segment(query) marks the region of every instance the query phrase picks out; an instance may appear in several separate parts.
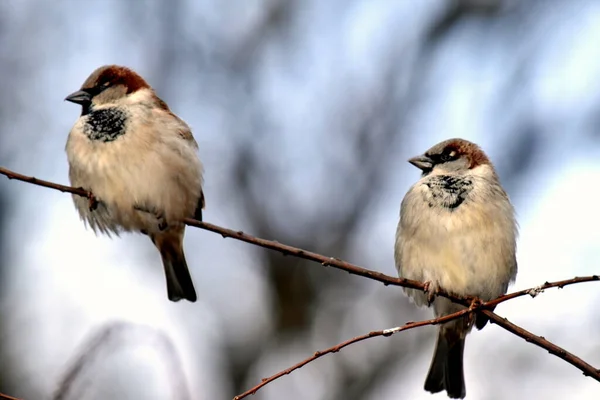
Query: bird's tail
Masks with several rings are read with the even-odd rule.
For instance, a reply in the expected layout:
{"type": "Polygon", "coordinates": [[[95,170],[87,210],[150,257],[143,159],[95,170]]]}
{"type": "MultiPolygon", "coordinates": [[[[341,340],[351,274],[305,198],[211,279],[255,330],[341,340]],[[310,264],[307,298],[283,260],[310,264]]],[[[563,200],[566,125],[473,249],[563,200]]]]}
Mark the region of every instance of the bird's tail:
{"type": "Polygon", "coordinates": [[[170,301],[176,302],[182,299],[185,299],[191,302],[195,302],[197,297],[183,251],[183,229],[179,230],[171,230],[161,233],[152,235],[151,239],[160,252],[164,267],[167,286],[168,297],[170,301]]]}
{"type": "Polygon", "coordinates": [[[466,396],[463,368],[464,338],[455,332],[441,327],[439,330],[435,351],[429,371],[425,382],[424,389],[432,393],[437,393],[445,389],[449,398],[461,399],[466,396]]]}

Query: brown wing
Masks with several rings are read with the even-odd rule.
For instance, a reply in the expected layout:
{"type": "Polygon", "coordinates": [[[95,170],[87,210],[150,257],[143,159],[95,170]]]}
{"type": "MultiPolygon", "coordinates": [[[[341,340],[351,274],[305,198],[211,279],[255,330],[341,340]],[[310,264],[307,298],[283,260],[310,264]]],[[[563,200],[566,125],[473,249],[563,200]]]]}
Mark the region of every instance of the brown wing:
{"type": "MultiPolygon", "coordinates": [[[[196,149],[198,149],[198,145],[188,125],[184,121],[171,111],[166,103],[156,95],[155,98],[159,107],[165,111],[171,116],[179,121],[181,125],[180,129],[178,131],[179,136],[185,140],[191,142],[196,149]]],[[[202,211],[205,206],[205,200],[203,191],[201,191],[200,197],[198,201],[196,209],[194,213],[194,219],[202,222],[202,211]]]]}
{"type": "Polygon", "coordinates": [[[192,142],[195,147],[198,148],[197,142],[194,138],[190,128],[185,122],[174,113],[170,109],[167,104],[154,93],[154,99],[159,109],[160,109],[167,113],[172,117],[176,119],[182,125],[178,131],[179,136],[183,138],[184,140],[192,142]]]}
{"type": "MultiPolygon", "coordinates": [[[[182,129],[180,129],[178,133],[183,139],[188,141],[192,143],[197,150],[198,146],[195,140],[188,126],[184,122],[180,120],[182,123],[182,129]]],[[[197,221],[202,221],[202,211],[205,206],[205,199],[203,191],[201,191],[198,201],[196,209],[194,213],[194,219],[199,220],[197,221]]],[[[178,117],[173,114],[176,118],[178,117]]]]}

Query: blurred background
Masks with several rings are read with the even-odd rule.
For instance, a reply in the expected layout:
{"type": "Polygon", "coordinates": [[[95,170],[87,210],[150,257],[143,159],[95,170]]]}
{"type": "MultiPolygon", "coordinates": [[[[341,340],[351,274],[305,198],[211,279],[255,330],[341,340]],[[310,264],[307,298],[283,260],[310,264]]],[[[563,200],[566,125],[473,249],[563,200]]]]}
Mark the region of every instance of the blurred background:
{"type": "MultiPolygon", "coordinates": [[[[63,1],[3,0],[0,11],[0,165],[39,178],[68,183],[64,142],[81,109],[64,101],[97,66],[114,62],[136,69],[193,129],[205,167],[206,221],[347,260],[394,276],[393,242],[401,198],[420,173],[405,161],[441,140],[458,136],[478,142],[492,158],[517,210],[520,224],[519,274],[513,290],[599,272],[600,244],[600,2],[593,0],[297,0],[63,1]]],[[[185,248],[199,297],[197,304],[168,302],[160,257],[146,237],[128,234],[118,239],[97,237],[80,222],[68,195],[0,177],[0,391],[25,399],[228,399],[315,352],[354,336],[431,316],[429,310],[417,310],[403,296],[401,290],[192,228],[187,231],[185,248]]],[[[444,393],[433,396],[421,390],[435,342],[435,327],[365,341],[325,357],[265,387],[251,399],[353,400],[446,398],[444,393]]],[[[468,399],[592,399],[600,396],[600,385],[561,360],[493,325],[470,336],[466,347],[465,374],[468,399]]],[[[501,304],[496,312],[600,367],[600,318],[597,309],[600,293],[596,284],[583,284],[501,304]]]]}

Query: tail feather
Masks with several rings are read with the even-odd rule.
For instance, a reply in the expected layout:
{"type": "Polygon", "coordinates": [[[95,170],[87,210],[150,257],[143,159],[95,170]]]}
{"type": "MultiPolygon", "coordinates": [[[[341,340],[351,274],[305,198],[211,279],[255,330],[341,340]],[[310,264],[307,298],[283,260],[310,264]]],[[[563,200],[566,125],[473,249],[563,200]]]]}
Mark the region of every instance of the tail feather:
{"type": "Polygon", "coordinates": [[[182,244],[183,234],[163,233],[165,234],[155,235],[151,238],[159,250],[162,258],[166,280],[168,297],[170,301],[176,302],[183,299],[193,302],[197,301],[197,296],[184,254],[182,244]]]}
{"type": "MultiPolygon", "coordinates": [[[[434,355],[429,372],[425,381],[424,389],[432,393],[436,393],[446,389],[449,398],[461,399],[466,396],[466,392],[463,369],[464,338],[450,338],[446,336],[442,328],[439,332],[434,355]]],[[[450,336],[456,336],[455,334],[450,336]]]]}

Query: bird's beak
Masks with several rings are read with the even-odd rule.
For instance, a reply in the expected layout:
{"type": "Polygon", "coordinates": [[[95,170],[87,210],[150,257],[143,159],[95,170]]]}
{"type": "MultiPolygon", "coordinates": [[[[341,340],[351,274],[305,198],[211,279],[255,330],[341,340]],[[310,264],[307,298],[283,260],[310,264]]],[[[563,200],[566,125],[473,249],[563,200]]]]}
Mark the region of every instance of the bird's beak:
{"type": "Polygon", "coordinates": [[[65,99],[67,101],[82,105],[90,103],[92,98],[90,94],[90,93],[87,92],[82,90],[79,90],[67,96],[65,99]]]}
{"type": "Polygon", "coordinates": [[[428,171],[432,169],[433,167],[433,161],[431,158],[424,155],[420,155],[409,159],[408,162],[415,166],[423,171],[428,171]]]}

